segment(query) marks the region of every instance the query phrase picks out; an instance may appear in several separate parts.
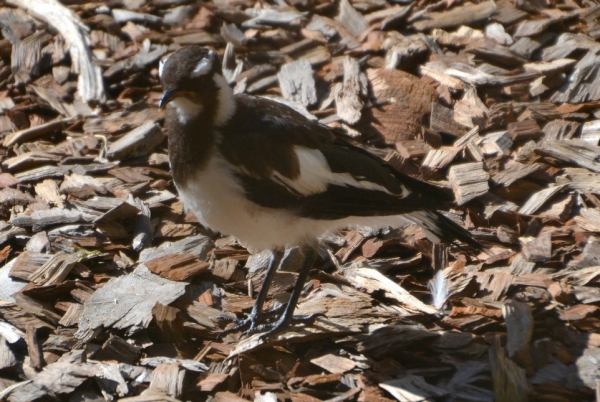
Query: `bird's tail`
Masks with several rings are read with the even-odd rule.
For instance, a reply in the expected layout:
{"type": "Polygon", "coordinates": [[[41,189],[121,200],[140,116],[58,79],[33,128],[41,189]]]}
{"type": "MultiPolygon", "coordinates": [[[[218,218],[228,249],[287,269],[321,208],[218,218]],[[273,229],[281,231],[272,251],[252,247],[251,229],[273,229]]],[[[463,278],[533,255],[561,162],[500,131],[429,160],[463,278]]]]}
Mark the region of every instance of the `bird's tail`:
{"type": "Polygon", "coordinates": [[[446,242],[450,241],[454,243],[459,241],[468,245],[480,251],[483,251],[492,256],[490,251],[475,239],[468,230],[465,229],[438,211],[418,211],[403,215],[409,220],[421,226],[425,231],[429,239],[434,242],[446,242]]]}

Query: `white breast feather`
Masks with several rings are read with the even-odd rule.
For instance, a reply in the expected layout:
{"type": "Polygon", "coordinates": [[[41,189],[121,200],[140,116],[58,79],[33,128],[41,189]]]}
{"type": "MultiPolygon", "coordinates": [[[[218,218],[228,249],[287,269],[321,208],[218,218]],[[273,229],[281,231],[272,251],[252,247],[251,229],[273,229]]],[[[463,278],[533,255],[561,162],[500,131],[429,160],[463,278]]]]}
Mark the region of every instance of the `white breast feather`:
{"type": "Polygon", "coordinates": [[[184,97],[178,97],[169,103],[169,105],[175,108],[178,116],[179,121],[183,124],[185,124],[191,120],[196,117],[201,113],[203,109],[202,105],[195,103],[188,99],[184,97]]]}

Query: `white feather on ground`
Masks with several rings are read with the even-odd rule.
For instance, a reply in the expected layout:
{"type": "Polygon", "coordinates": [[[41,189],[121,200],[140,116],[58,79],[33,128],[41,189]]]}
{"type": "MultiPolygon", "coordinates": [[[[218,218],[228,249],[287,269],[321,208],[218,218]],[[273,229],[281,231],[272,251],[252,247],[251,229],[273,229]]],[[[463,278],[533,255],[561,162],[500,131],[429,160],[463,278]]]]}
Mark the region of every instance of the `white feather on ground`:
{"type": "Polygon", "coordinates": [[[429,282],[428,287],[432,295],[432,304],[436,309],[441,310],[446,302],[449,296],[449,289],[443,270],[439,270],[434,276],[432,280],[429,282]]]}

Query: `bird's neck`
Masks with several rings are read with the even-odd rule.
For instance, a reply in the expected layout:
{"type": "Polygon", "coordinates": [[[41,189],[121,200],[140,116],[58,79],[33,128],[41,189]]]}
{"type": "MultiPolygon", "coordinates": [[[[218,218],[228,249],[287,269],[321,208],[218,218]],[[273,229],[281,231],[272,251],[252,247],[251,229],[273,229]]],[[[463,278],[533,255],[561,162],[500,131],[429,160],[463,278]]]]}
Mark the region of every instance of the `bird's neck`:
{"type": "Polygon", "coordinates": [[[186,98],[177,98],[170,103],[166,118],[166,125],[169,136],[169,158],[175,183],[179,186],[185,186],[187,181],[203,170],[220,140],[220,128],[226,124],[232,116],[236,108],[235,98],[231,89],[222,75],[214,75],[214,91],[205,91],[206,99],[197,104],[186,98]]]}

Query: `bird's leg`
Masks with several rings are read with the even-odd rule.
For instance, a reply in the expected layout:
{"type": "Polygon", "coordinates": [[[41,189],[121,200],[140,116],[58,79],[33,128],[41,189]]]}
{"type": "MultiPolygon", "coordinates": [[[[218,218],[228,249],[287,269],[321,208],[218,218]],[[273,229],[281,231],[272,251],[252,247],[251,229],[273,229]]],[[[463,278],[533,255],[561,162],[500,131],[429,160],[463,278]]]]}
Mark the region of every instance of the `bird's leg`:
{"type": "MultiPolygon", "coordinates": [[[[263,315],[262,308],[275,274],[284,256],[284,250],[276,249],[272,253],[261,288],[249,316],[242,320],[234,321],[238,324],[233,327],[226,329],[218,335],[217,339],[220,339],[230,333],[250,327],[249,331],[254,331],[257,327],[263,315]]],[[[279,311],[269,312],[266,313],[270,315],[279,311]]]]}
{"type": "Polygon", "coordinates": [[[251,321],[251,325],[250,330],[253,330],[257,326],[267,294],[276,272],[280,265],[284,255],[284,250],[277,249],[272,252],[272,256],[269,263],[263,282],[249,318],[251,321]]]}
{"type": "MultiPolygon", "coordinates": [[[[253,332],[257,332],[264,329],[268,329],[268,331],[261,335],[261,338],[266,337],[283,329],[288,326],[291,322],[296,320],[292,317],[301,294],[309,273],[317,258],[317,252],[311,247],[304,248],[305,258],[302,266],[298,274],[298,277],[291,296],[281,317],[275,322],[271,324],[264,324],[257,327],[253,332]]],[[[303,322],[310,321],[316,317],[316,315],[307,317],[299,318],[296,321],[303,322]]]]}

